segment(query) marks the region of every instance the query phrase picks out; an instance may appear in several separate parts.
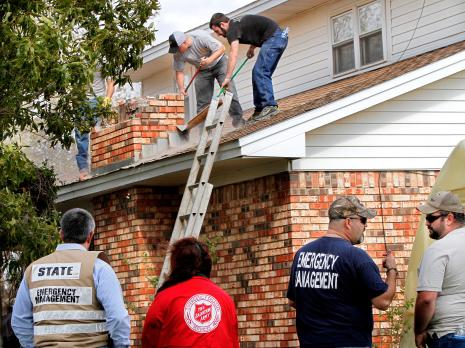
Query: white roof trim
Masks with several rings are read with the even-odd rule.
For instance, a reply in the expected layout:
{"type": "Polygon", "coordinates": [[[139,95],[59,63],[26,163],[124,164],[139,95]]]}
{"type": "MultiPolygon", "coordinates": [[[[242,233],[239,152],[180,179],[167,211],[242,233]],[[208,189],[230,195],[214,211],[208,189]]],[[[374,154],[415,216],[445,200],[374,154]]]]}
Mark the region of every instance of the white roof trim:
{"type": "MultiPolygon", "coordinates": [[[[380,84],[354,94],[274,125],[245,136],[239,139],[239,144],[242,156],[274,156],[272,150],[279,144],[296,137],[305,137],[305,133],[368,108],[449,76],[459,72],[465,69],[465,51],[458,53],[380,84]]],[[[303,157],[302,148],[290,147],[288,151],[287,157],[303,157]]]]}
{"type": "MultiPolygon", "coordinates": [[[[132,164],[101,176],[96,176],[89,180],[78,182],[60,187],[55,202],[60,203],[88,196],[93,196],[96,194],[103,194],[135,185],[148,180],[191,168],[194,158],[195,152],[191,152],[159,160],[143,161],[132,164]]],[[[221,146],[217,154],[216,161],[221,161],[241,157],[235,141],[221,146]]]]}
{"type": "Polygon", "coordinates": [[[60,187],[58,193],[55,203],[60,203],[75,199],[94,195],[98,193],[102,194],[127,187],[146,180],[186,169],[191,167],[194,155],[193,153],[182,156],[173,157],[165,160],[144,165],[137,164],[118,169],[114,172],[99,176],[96,176],[89,180],[78,182],[60,187]]]}

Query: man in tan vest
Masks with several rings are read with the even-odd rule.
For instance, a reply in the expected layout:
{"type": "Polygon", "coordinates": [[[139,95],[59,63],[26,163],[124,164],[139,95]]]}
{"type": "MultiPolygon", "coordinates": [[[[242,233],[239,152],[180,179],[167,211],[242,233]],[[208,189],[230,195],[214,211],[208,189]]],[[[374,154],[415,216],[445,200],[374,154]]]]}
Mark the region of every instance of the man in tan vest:
{"type": "Polygon", "coordinates": [[[33,347],[108,347],[110,338],[114,347],[129,347],[130,321],[124,303],[120,284],[105,255],[100,252],[88,251],[94,234],[95,222],[91,214],[83,209],[76,208],[68,211],[62,216],[60,235],[63,243],[58,246],[55,252],[36,261],[29,265],[19,288],[13,310],[12,327],[22,346],[26,348],[33,347]]]}

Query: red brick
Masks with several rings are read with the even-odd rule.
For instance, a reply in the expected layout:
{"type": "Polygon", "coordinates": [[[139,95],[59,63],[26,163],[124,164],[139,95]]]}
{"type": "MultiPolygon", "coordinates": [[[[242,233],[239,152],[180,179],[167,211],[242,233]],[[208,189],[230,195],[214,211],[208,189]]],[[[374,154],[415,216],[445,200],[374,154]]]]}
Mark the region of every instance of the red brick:
{"type": "MultiPolygon", "coordinates": [[[[298,347],[294,323],[296,312],[290,309],[285,298],[290,264],[298,247],[324,234],[328,224],[327,211],[330,203],[339,195],[356,194],[369,206],[376,209],[380,215],[367,225],[365,244],[361,245],[380,267],[386,246],[394,250],[400,271],[399,289],[404,286],[408,260],[420,217],[414,207],[427,198],[435,179],[436,172],[391,172],[385,173],[367,172],[293,172],[279,174],[216,188],[213,192],[205,220],[201,237],[215,243],[218,262],[213,268],[212,279],[231,295],[236,304],[242,342],[255,342],[255,347],[298,347]],[[380,176],[381,196],[377,185],[380,176]]],[[[96,198],[93,202],[97,225],[96,246],[109,254],[128,300],[135,304],[138,313],[132,313],[132,346],[140,346],[140,330],[154,290],[147,278],[159,273],[180,200],[178,188],[137,187],[96,198]]],[[[374,341],[379,347],[392,344],[385,315],[375,311],[374,341]]],[[[398,293],[396,299],[403,301],[402,294],[398,293]]]]}
{"type": "Polygon", "coordinates": [[[149,106],[144,105],[139,108],[139,112],[135,114],[135,118],[118,123],[91,134],[92,144],[91,148],[92,158],[92,170],[103,167],[132,158],[137,159],[142,149],[142,144],[148,144],[156,142],[158,138],[168,138],[167,132],[177,132],[176,125],[184,124],[184,100],[176,95],[161,95],[159,99],[148,98],[148,102],[149,106]],[[131,147],[127,145],[139,144],[131,147]]]}

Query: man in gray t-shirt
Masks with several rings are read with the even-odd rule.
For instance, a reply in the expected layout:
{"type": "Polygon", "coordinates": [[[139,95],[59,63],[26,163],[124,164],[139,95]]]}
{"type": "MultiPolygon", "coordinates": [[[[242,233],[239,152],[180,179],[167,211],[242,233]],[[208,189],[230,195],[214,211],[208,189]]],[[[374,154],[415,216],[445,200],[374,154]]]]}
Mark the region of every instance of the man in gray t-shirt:
{"type": "MultiPolygon", "coordinates": [[[[87,91],[86,95],[88,99],[88,103],[92,109],[96,107],[98,103],[98,97],[104,97],[104,104],[109,106],[115,89],[113,80],[109,78],[104,79],[99,69],[94,73],[94,77],[92,85],[87,91]]],[[[89,162],[89,145],[90,141],[89,132],[81,131],[77,128],[75,128],[75,139],[77,150],[76,161],[79,171],[79,180],[82,181],[90,178],[89,162]]],[[[95,120],[98,125],[99,120],[95,120]]]]}
{"type": "MultiPolygon", "coordinates": [[[[195,84],[197,104],[197,113],[208,106],[213,95],[215,78],[221,86],[224,80],[227,67],[227,58],[224,54],[225,48],[223,44],[204,31],[199,30],[188,34],[177,31],[170,35],[169,40],[170,47],[168,52],[173,54],[173,67],[176,73],[176,80],[179,90],[182,95],[187,96],[184,84],[184,69],[186,61],[200,70],[195,80],[195,84]]],[[[235,127],[241,126],[245,122],[242,118],[242,109],[238,99],[237,92],[234,84],[230,84],[230,88],[233,93],[233,97],[229,112],[235,127]]]]}
{"type": "Polygon", "coordinates": [[[417,289],[417,298],[415,308],[415,339],[417,347],[465,347],[465,338],[456,336],[455,333],[460,326],[465,325],[465,222],[464,207],[457,196],[447,191],[441,191],[432,195],[427,202],[417,208],[421,212],[426,214],[426,225],[429,231],[430,238],[437,240],[425,252],[419,268],[419,277],[417,289]]]}

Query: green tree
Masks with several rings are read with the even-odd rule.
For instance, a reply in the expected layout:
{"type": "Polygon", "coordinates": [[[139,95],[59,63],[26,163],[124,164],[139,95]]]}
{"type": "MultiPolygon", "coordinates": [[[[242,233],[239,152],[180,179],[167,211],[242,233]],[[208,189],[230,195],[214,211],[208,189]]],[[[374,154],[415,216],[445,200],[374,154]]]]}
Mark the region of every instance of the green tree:
{"type": "Polygon", "coordinates": [[[81,129],[89,128],[95,115],[104,116],[110,110],[100,106],[95,112],[91,112],[86,102],[86,91],[93,80],[94,73],[98,68],[104,76],[113,78],[118,85],[129,80],[125,74],[128,70],[140,67],[142,63],[141,54],[145,46],[154,40],[154,28],[147,24],[158,9],[158,0],[7,0],[0,3],[0,123],[0,140],[6,139],[19,131],[26,129],[45,132],[53,144],[59,142],[68,147],[71,143],[70,133],[76,123],[81,129]],[[86,120],[81,121],[81,114],[86,114],[86,120]]]}
{"type": "Polygon", "coordinates": [[[36,259],[53,251],[59,240],[58,229],[58,213],[54,208],[54,200],[56,196],[55,173],[45,165],[38,167],[26,157],[19,147],[11,145],[0,144],[0,198],[0,313],[2,313],[2,303],[11,301],[22,278],[23,271],[27,265],[36,259]],[[3,293],[6,288],[10,290],[7,294],[3,293]]]}

